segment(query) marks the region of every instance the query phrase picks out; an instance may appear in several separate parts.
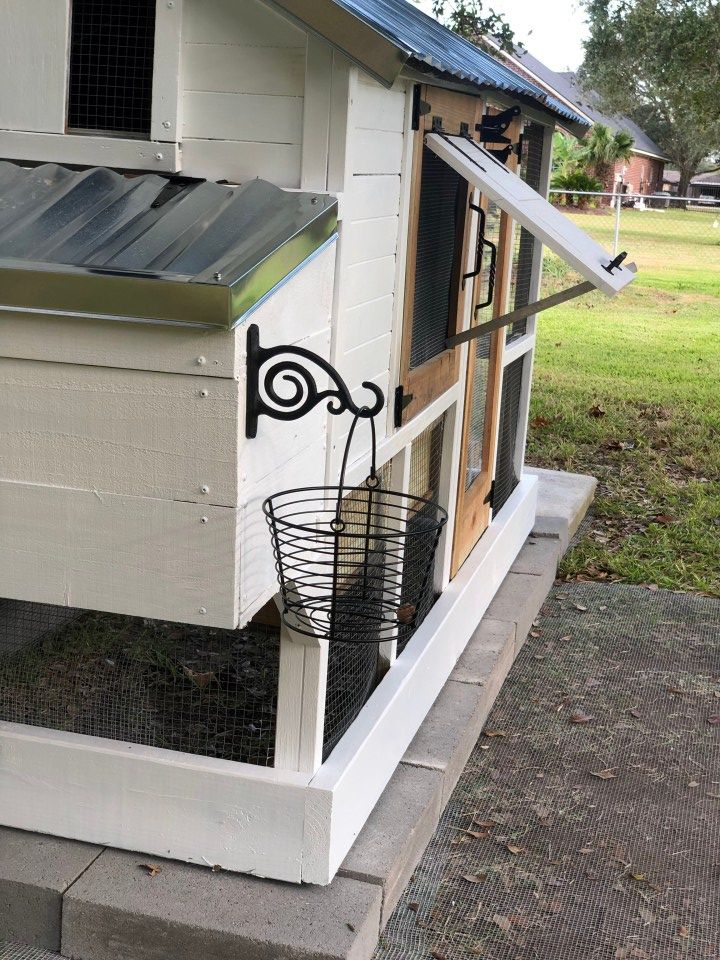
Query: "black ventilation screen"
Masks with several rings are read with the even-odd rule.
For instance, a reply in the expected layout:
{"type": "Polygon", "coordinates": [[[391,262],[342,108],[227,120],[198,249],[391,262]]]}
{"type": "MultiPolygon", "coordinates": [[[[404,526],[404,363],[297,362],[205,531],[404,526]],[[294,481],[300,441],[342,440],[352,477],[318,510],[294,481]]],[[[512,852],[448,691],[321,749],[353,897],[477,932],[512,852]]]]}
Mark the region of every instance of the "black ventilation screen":
{"type": "MultiPolygon", "coordinates": [[[[530,298],[534,261],[539,249],[539,244],[530,232],[522,227],[516,230],[512,274],[511,302],[513,310],[525,306],[530,302],[530,298]]],[[[544,127],[540,124],[530,122],[525,124],[522,139],[522,145],[519,175],[532,189],[539,190],[542,178],[542,162],[544,135],[544,127]]],[[[507,330],[507,342],[511,342],[525,335],[527,331],[527,318],[513,323],[507,330]]]]}
{"type": "Polygon", "coordinates": [[[156,0],[72,0],[71,43],[68,118],[68,129],[150,136],[156,0]]]}
{"type": "Polygon", "coordinates": [[[501,398],[498,442],[493,503],[493,513],[496,515],[506,502],[519,482],[516,467],[516,451],[519,425],[520,405],[525,357],[521,356],[504,368],[501,398]]]}
{"type": "Polygon", "coordinates": [[[458,261],[462,247],[462,228],[464,223],[467,182],[428,148],[424,146],[423,153],[419,205],[410,360],[410,369],[416,368],[444,351],[448,330],[450,313],[455,307],[454,285],[458,261]]]}

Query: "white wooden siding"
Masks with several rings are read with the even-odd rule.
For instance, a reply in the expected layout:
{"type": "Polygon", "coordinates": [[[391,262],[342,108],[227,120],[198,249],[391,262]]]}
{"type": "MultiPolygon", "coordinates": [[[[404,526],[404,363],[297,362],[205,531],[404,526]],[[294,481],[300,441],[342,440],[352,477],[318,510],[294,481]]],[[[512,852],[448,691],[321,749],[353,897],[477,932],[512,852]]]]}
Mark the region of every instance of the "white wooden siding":
{"type": "Polygon", "coordinates": [[[257,0],[185,0],[184,11],[182,84],[183,96],[183,172],[189,175],[240,182],[258,176],[287,187],[300,186],[307,35],[257,0]]]}
{"type": "Polygon", "coordinates": [[[2,82],[0,86],[0,129],[60,133],[65,129],[66,78],[69,20],[69,0],[0,0],[0,62],[2,66],[2,82]]]}
{"type": "Polygon", "coordinates": [[[163,499],[211,503],[232,506],[237,505],[237,447],[239,407],[238,382],[232,380],[0,358],[0,476],[7,480],[163,499]]]}
{"type": "Polygon", "coordinates": [[[228,628],[237,624],[237,569],[235,561],[237,509],[138,497],[129,497],[66,488],[1,481],[0,486],[0,581],[5,597],[228,628]]]}

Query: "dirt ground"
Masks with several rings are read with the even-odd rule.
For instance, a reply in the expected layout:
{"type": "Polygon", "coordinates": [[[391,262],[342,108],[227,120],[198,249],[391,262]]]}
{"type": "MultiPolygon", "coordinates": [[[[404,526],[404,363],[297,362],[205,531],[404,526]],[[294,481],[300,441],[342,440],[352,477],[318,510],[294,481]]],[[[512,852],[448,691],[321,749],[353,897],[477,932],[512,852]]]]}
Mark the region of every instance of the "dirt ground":
{"type": "Polygon", "coordinates": [[[483,958],[502,960],[719,960],[720,948],[720,600],[636,586],[579,582],[556,585],[507,681],[429,847],[383,936],[375,960],[483,958]]]}

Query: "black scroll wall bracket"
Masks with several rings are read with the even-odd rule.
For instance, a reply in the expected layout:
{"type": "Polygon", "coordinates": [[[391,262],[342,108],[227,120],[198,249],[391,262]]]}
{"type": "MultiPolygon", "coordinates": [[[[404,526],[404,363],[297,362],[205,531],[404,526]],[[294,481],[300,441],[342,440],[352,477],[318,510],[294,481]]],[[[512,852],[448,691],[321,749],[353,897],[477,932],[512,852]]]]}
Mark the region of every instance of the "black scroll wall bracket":
{"type": "Polygon", "coordinates": [[[363,382],[361,386],[372,394],[372,402],[359,407],[355,403],[346,384],[332,365],[315,353],[302,347],[285,345],[267,348],[261,346],[259,328],[255,323],[248,327],[247,347],[246,438],[256,438],[259,416],[265,415],[277,420],[288,421],[299,419],[326,400],[327,411],[336,416],[348,411],[361,418],[372,418],[382,410],[386,399],[381,389],[371,382],[363,382]],[[329,389],[319,389],[315,377],[308,364],[315,365],[330,378],[332,385],[329,389]]]}

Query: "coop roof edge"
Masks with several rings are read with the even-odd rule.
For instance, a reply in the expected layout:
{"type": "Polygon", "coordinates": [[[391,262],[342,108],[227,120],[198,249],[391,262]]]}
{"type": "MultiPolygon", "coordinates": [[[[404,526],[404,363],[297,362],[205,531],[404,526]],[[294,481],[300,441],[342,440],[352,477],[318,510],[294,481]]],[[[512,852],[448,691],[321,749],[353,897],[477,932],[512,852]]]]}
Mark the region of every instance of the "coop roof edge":
{"type": "Polygon", "coordinates": [[[454,80],[481,91],[494,90],[513,95],[556,118],[560,117],[580,136],[590,125],[587,119],[502,62],[450,30],[406,0],[264,0],[267,4],[319,36],[389,88],[404,71],[432,74],[445,81],[454,80]]]}

